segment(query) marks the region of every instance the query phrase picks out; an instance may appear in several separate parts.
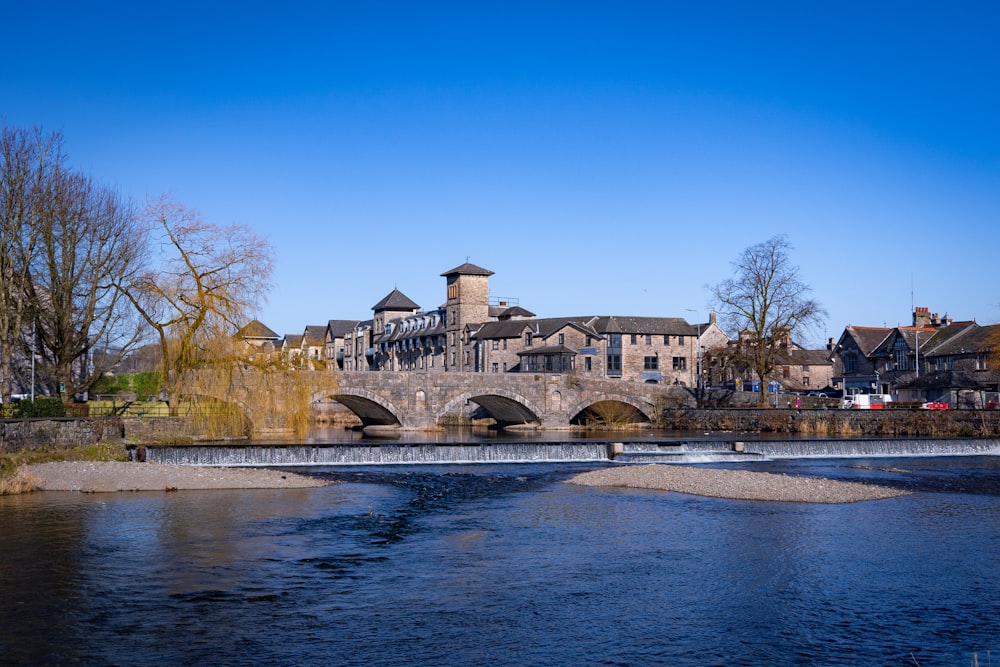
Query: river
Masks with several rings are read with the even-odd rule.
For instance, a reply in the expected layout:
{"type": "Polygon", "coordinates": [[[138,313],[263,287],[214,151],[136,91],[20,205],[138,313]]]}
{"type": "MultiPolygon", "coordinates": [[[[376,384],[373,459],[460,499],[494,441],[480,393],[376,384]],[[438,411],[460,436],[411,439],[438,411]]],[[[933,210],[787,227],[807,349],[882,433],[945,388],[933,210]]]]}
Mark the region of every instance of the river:
{"type": "Polygon", "coordinates": [[[318,489],[89,494],[51,492],[0,499],[0,664],[48,665],[968,665],[1000,655],[1000,456],[793,458],[701,464],[886,483],[913,491],[899,498],[843,505],[791,504],[723,500],[652,491],[581,487],[564,483],[565,478],[608,462],[451,465],[311,466],[297,470],[341,482],[318,489]]]}

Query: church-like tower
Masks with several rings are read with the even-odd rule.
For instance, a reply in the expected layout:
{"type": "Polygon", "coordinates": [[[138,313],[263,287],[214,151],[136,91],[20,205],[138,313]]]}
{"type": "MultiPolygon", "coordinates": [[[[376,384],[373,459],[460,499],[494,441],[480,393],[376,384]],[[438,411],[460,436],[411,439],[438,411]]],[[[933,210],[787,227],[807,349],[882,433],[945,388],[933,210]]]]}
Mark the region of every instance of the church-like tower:
{"type": "Polygon", "coordinates": [[[470,263],[466,263],[442,274],[447,283],[447,299],[445,303],[446,318],[447,348],[446,362],[449,370],[472,370],[472,361],[466,353],[466,342],[463,337],[467,326],[486,323],[489,318],[489,291],[488,280],[493,272],[470,263]]]}

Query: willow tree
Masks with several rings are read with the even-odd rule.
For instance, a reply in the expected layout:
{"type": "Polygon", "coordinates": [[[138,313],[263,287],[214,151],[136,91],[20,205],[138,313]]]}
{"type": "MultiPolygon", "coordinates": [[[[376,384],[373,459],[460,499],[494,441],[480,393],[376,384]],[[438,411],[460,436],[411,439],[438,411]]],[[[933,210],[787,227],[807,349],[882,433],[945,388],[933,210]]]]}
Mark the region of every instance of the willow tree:
{"type": "Polygon", "coordinates": [[[273,262],[271,246],[247,227],[240,225],[221,226],[205,222],[198,212],[167,196],[147,201],[143,216],[145,241],[150,249],[149,264],[132,278],[124,290],[140,315],[154,332],[162,351],[162,371],[168,396],[174,397],[181,388],[186,373],[192,369],[235,362],[231,348],[218,342],[229,339],[249,319],[248,315],[257,309],[269,288],[273,262]]]}
{"type": "Polygon", "coordinates": [[[785,236],[779,235],[745,249],[733,263],[734,275],[711,288],[720,323],[738,337],[737,356],[759,378],[761,389],[761,403],[767,403],[768,384],[788,343],[794,334],[817,325],[825,316],[825,312],[817,302],[809,297],[811,289],[800,280],[798,267],[792,265],[789,253],[791,247],[785,236]]]}

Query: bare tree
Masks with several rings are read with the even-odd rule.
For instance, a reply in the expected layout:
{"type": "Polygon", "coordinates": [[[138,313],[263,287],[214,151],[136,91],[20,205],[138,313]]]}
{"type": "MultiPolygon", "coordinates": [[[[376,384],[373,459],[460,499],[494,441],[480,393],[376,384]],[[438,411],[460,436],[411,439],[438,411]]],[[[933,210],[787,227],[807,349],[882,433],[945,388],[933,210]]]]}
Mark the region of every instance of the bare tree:
{"type": "Polygon", "coordinates": [[[46,134],[40,129],[24,130],[1,124],[0,129],[0,282],[0,397],[5,403],[10,401],[16,355],[23,350],[22,342],[31,313],[31,272],[40,226],[38,222],[48,181],[64,160],[61,135],[57,133],[46,134]]]}
{"type": "Polygon", "coordinates": [[[143,217],[152,251],[152,263],[129,283],[125,291],[141,316],[155,332],[161,347],[164,378],[169,394],[174,395],[185,372],[196,367],[232,360],[219,358],[219,350],[231,349],[218,341],[227,340],[249,319],[248,315],[258,306],[270,284],[273,252],[269,244],[246,227],[241,225],[219,226],[203,221],[197,212],[170,198],[163,197],[148,201],[143,217]]]}
{"type": "Polygon", "coordinates": [[[96,185],[88,177],[59,169],[50,177],[38,224],[37,250],[30,288],[33,299],[39,354],[43,371],[40,380],[48,382],[52,394],[61,391],[64,398],[86,390],[140,340],[141,322],[131,304],[116,286],[128,282],[139,267],[145,249],[132,205],[112,189],[96,185]]]}
{"type": "Polygon", "coordinates": [[[785,236],[780,235],[746,249],[734,263],[734,275],[712,288],[713,297],[723,326],[738,337],[737,353],[760,380],[762,404],[767,402],[768,382],[784,349],[782,345],[789,342],[795,332],[812,327],[823,320],[825,312],[817,302],[807,296],[811,290],[798,278],[798,267],[792,265],[788,254],[791,247],[785,236]]]}

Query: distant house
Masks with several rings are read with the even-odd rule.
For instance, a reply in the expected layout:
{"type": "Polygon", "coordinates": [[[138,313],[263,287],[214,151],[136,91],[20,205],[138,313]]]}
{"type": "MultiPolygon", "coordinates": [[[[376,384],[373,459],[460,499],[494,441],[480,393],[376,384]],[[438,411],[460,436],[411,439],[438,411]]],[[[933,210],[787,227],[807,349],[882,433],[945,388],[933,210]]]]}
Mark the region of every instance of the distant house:
{"type": "Polygon", "coordinates": [[[300,367],[300,360],[302,353],[302,346],[303,334],[286,334],[282,340],[280,349],[280,355],[283,361],[290,366],[296,368],[300,367]]]}
{"type": "Polygon", "coordinates": [[[258,350],[267,356],[274,355],[276,351],[280,350],[282,343],[282,337],[258,320],[254,319],[247,324],[238,331],[235,336],[237,339],[241,340],[249,347],[251,352],[258,350]]]}
{"type": "MultiPolygon", "coordinates": [[[[772,373],[765,380],[786,391],[801,392],[828,388],[832,386],[833,368],[829,353],[833,345],[832,339],[824,349],[808,349],[793,341],[789,335],[784,335],[772,341],[774,365],[772,373]]],[[[745,389],[759,387],[760,379],[748,361],[750,347],[754,344],[749,333],[745,331],[739,338],[724,345],[711,348],[709,352],[713,366],[721,372],[722,384],[745,389]]],[[[712,384],[720,384],[713,374],[712,384]]]]}
{"type": "Polygon", "coordinates": [[[901,401],[946,400],[955,407],[961,402],[967,405],[982,404],[985,392],[997,392],[997,369],[990,367],[990,357],[1000,332],[997,325],[983,327],[972,321],[954,321],[948,316],[940,317],[921,306],[914,310],[911,326],[871,328],[848,326],[831,352],[831,360],[834,365],[834,382],[843,387],[845,393],[892,393],[901,401]]]}
{"type": "Polygon", "coordinates": [[[796,345],[791,345],[779,354],[777,375],[783,389],[787,391],[804,391],[819,390],[832,387],[833,367],[829,348],[817,349],[806,349],[796,345]]]}
{"type": "Polygon", "coordinates": [[[316,370],[325,367],[324,358],[326,325],[309,325],[305,327],[302,335],[300,344],[301,348],[300,360],[304,368],[311,370],[316,370]]]}
{"type": "Polygon", "coordinates": [[[323,356],[326,368],[332,371],[345,370],[345,340],[361,323],[356,320],[334,320],[330,319],[327,323],[324,333],[324,349],[323,356]]]}

